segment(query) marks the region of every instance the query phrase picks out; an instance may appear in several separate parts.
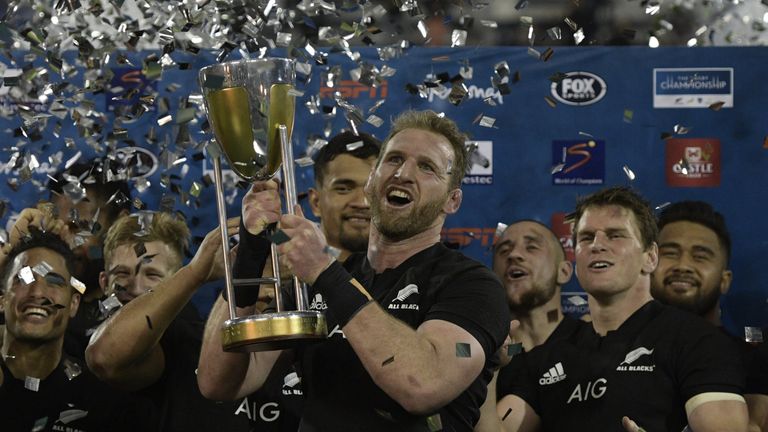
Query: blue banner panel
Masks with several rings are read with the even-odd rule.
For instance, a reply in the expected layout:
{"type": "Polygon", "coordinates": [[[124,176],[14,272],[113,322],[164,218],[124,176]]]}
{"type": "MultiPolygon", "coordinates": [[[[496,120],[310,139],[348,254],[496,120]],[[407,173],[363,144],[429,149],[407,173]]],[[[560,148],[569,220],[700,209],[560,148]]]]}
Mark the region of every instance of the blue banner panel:
{"type": "MultiPolygon", "coordinates": [[[[348,117],[364,119],[359,129],[385,139],[392,118],[406,109],[433,109],[455,119],[477,145],[478,151],[463,187],[464,199],[459,213],[448,218],[443,236],[471,256],[490,265],[496,224],[526,218],[549,224],[554,214],[572,212],[577,197],[611,185],[632,185],[655,205],[686,199],[707,200],[725,215],[734,244],[730,266],[734,272],[734,284],[723,300],[723,321],[731,332],[741,335],[745,326],[766,326],[768,317],[767,290],[761,271],[768,251],[768,232],[754,221],[768,213],[768,149],[763,145],[768,135],[768,86],[763,85],[768,52],[764,47],[714,48],[559,47],[546,62],[529,55],[526,47],[414,48],[406,49],[402,56],[382,61],[376,48],[361,48],[356,62],[343,53],[329,53],[327,65],[304,64],[298,76],[299,99],[293,136],[296,157],[304,156],[309,145],[349,127],[348,117]],[[694,164],[707,164],[708,142],[718,142],[718,181],[702,185],[693,180],[694,164]],[[691,139],[700,144],[669,150],[667,140],[691,139]],[[556,183],[563,178],[602,179],[602,184],[584,182],[556,183]],[[339,65],[341,77],[329,85],[327,70],[339,65]],[[335,102],[336,94],[356,109],[353,113],[335,102]],[[668,172],[675,169],[678,183],[668,183],[668,172]],[[681,173],[686,154],[690,174],[681,173]],[[499,75],[505,61],[510,75],[499,75]],[[678,159],[668,164],[667,153],[678,159]]],[[[195,236],[201,237],[216,226],[211,164],[204,147],[211,137],[200,128],[207,123],[200,101],[197,71],[216,60],[214,53],[173,53],[173,60],[189,68],[170,68],[150,77],[134,76],[126,66],[158,71],[140,66],[150,53],[124,53],[129,63],[110,65],[121,80],[101,87],[79,68],[65,78],[49,76],[56,86],[66,81],[87,90],[77,94],[65,86],[46,98],[26,100],[17,87],[0,86],[0,123],[6,132],[0,170],[0,194],[5,204],[4,220],[47,195],[43,187],[48,175],[79,153],[84,158],[130,147],[142,148],[141,169],[136,169],[134,196],[152,210],[164,203],[185,214],[195,236]],[[132,109],[113,114],[107,105],[118,106],[132,109]],[[147,106],[120,103],[137,98],[147,106]]],[[[585,308],[575,276],[565,289],[570,312],[578,313],[585,308]]],[[[237,214],[242,190],[234,187],[235,178],[230,172],[226,198],[231,216],[237,214]]],[[[27,68],[20,54],[8,66],[25,79],[45,61],[35,60],[27,68]]],[[[300,194],[312,185],[312,167],[296,167],[300,194]]],[[[195,300],[204,309],[211,302],[206,289],[195,300]]],[[[63,57],[68,64],[75,64],[76,53],[63,57]]]]}

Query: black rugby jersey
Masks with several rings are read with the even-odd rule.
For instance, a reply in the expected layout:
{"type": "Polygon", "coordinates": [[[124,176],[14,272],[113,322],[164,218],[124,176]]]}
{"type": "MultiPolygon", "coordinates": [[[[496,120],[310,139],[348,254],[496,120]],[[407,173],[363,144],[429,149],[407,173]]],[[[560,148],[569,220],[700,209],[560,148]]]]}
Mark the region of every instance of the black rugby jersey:
{"type": "Polygon", "coordinates": [[[575,327],[558,339],[513,358],[504,382],[499,381],[499,395],[515,394],[525,400],[538,413],[544,431],[622,431],[621,418],[628,415],[647,431],[680,431],[688,424],[684,404],[694,395],[709,392],[743,393],[744,379],[737,347],[715,327],[697,316],[651,301],[639,309],[617,329],[601,337],[587,324],[575,327]]]}
{"type": "MultiPolygon", "coordinates": [[[[375,275],[364,254],[354,255],[345,261],[344,267],[364,286],[379,305],[390,314],[415,329],[423,322],[434,319],[444,320],[460,326],[474,336],[483,348],[486,358],[485,369],[468,388],[438,413],[444,431],[470,431],[479,418],[479,408],[485,398],[486,386],[492,375],[496,352],[508,332],[510,319],[503,288],[493,273],[481,264],[439,243],[411,257],[398,267],[375,275]]],[[[328,321],[329,336],[326,341],[306,347],[300,354],[304,388],[305,406],[300,430],[304,432],[325,431],[341,432],[348,431],[430,431],[428,415],[419,416],[408,413],[374,383],[343,334],[333,316],[332,304],[327,306],[326,317],[328,321]]],[[[312,299],[313,309],[324,309],[326,305],[321,295],[315,294],[312,299]]]]}
{"type": "Polygon", "coordinates": [[[114,389],[97,379],[88,369],[84,361],[64,355],[58,366],[46,377],[40,380],[15,378],[5,363],[0,359],[0,366],[3,372],[3,382],[0,386],[0,411],[4,414],[0,423],[0,429],[4,432],[47,432],[57,431],[80,432],[132,432],[145,431],[154,421],[152,409],[125,393],[114,389]]]}

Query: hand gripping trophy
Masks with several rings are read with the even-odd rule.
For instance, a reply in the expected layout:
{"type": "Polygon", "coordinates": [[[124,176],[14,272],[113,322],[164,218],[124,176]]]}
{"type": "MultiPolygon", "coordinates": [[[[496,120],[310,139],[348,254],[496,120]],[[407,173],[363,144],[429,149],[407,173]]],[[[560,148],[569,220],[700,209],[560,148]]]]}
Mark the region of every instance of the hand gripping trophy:
{"type": "MultiPolygon", "coordinates": [[[[290,137],[294,122],[295,100],[292,90],[295,82],[295,67],[293,59],[266,58],[228,62],[204,67],[199,74],[208,117],[216,139],[232,170],[240,177],[249,181],[270,179],[282,166],[285,189],[286,211],[292,214],[297,202],[292,150],[290,137]]],[[[297,311],[284,311],[276,244],[271,245],[273,277],[250,279],[233,279],[227,247],[228,239],[220,156],[213,153],[218,218],[223,242],[226,289],[229,299],[235,299],[234,287],[238,285],[273,284],[277,312],[250,316],[237,317],[234,301],[228,302],[230,318],[223,325],[223,348],[227,351],[258,351],[288,348],[307,341],[324,339],[328,333],[325,318],[321,312],[308,310],[306,286],[294,276],[293,281],[297,311]]]]}

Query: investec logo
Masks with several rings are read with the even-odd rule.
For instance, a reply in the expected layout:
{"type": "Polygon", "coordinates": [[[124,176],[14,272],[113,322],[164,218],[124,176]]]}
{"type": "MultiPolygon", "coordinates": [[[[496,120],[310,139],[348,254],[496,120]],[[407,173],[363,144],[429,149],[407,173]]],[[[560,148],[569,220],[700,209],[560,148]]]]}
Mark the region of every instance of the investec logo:
{"type": "Polygon", "coordinates": [[[388,84],[386,80],[381,82],[377,87],[368,86],[352,80],[341,80],[338,86],[331,87],[321,86],[320,91],[320,98],[333,98],[335,93],[338,92],[345,99],[355,99],[368,96],[366,97],[373,99],[383,99],[387,97],[388,93],[388,84]]]}
{"type": "Polygon", "coordinates": [[[558,362],[546,372],[543,375],[539,380],[539,385],[550,385],[556,383],[565,379],[566,375],[563,367],[561,362],[558,362]]]}
{"type": "Polygon", "coordinates": [[[563,79],[552,83],[551,88],[552,95],[559,101],[565,104],[578,106],[594,104],[600,100],[605,96],[607,90],[607,86],[604,80],[599,76],[589,72],[578,71],[565,73],[563,79]]]}
{"type": "MultiPolygon", "coordinates": [[[[467,86],[467,99],[479,99],[483,100],[491,98],[494,99],[497,104],[502,105],[503,103],[503,99],[501,93],[496,89],[492,87],[481,88],[474,85],[467,86]]],[[[435,96],[442,100],[447,100],[451,92],[451,88],[449,87],[442,86],[438,88],[432,88],[427,99],[431,102],[433,102],[435,96]]]]}

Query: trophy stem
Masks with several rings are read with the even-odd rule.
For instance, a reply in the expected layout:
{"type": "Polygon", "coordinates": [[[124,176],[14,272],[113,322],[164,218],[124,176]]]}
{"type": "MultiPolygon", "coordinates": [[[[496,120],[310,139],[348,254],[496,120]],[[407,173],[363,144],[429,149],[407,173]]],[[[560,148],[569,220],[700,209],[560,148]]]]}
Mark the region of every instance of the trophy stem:
{"type": "Polygon", "coordinates": [[[271,249],[271,263],[274,280],[274,294],[276,309],[278,313],[283,311],[282,292],[281,289],[282,285],[281,281],[277,246],[275,243],[271,243],[270,247],[271,249]]]}
{"type": "MultiPolygon", "coordinates": [[[[287,126],[282,124],[278,126],[281,143],[283,176],[285,184],[286,209],[288,214],[295,215],[295,207],[297,203],[297,196],[296,192],[293,154],[291,142],[288,138],[287,126]]],[[[294,287],[296,300],[296,306],[298,311],[303,311],[307,309],[306,296],[306,286],[295,276],[293,276],[294,287]]]]}
{"type": "Polygon", "coordinates": [[[224,191],[222,179],[221,164],[220,156],[213,157],[214,171],[214,181],[216,189],[216,196],[217,212],[222,243],[223,259],[225,274],[225,287],[229,301],[227,302],[230,316],[230,320],[236,318],[235,300],[234,287],[228,247],[229,243],[229,238],[227,230],[227,222],[226,209],[224,199],[224,191]]]}

